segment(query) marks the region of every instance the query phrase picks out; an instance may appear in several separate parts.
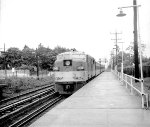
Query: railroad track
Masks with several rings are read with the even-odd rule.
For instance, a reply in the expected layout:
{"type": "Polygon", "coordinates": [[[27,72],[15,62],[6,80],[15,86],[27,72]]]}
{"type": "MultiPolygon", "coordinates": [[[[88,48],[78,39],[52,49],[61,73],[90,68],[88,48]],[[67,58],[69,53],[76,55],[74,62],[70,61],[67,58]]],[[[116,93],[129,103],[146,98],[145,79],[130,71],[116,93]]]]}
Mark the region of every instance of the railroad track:
{"type": "Polygon", "coordinates": [[[37,108],[20,119],[9,126],[10,127],[21,127],[25,125],[31,121],[31,120],[35,118],[42,113],[47,109],[51,107],[57,103],[64,98],[61,96],[57,96],[59,97],[56,97],[49,101],[43,105],[37,108]]]}
{"type": "Polygon", "coordinates": [[[21,126],[26,123],[27,123],[32,119],[45,110],[55,104],[63,98],[63,97],[60,96],[55,92],[53,87],[49,87],[51,88],[46,88],[46,89],[33,95],[33,92],[32,95],[25,97],[2,107],[1,109],[0,107],[0,126],[3,127],[17,127],[21,126]]]}
{"type": "Polygon", "coordinates": [[[48,88],[54,87],[54,84],[52,84],[50,85],[45,86],[35,89],[36,90],[31,90],[31,91],[20,94],[16,96],[7,98],[0,101],[0,108],[8,104],[16,101],[17,100],[22,100],[23,98],[27,98],[27,96],[32,96],[32,93],[34,96],[34,94],[42,91],[47,89],[48,88]]]}

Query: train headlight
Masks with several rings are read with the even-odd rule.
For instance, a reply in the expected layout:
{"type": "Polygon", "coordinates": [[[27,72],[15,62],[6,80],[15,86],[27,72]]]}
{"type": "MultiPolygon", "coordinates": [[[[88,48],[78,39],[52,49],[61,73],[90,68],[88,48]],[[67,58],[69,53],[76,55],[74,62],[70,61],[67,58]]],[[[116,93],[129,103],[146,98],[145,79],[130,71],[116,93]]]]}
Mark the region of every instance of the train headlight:
{"type": "Polygon", "coordinates": [[[53,71],[59,71],[59,67],[53,67],[53,71]]]}
{"type": "Polygon", "coordinates": [[[70,64],[70,61],[66,61],[65,64],[67,66],[71,65],[70,64]]]}
{"type": "Polygon", "coordinates": [[[83,70],[84,70],[84,67],[82,66],[81,66],[77,67],[77,69],[78,71],[83,70]]]}

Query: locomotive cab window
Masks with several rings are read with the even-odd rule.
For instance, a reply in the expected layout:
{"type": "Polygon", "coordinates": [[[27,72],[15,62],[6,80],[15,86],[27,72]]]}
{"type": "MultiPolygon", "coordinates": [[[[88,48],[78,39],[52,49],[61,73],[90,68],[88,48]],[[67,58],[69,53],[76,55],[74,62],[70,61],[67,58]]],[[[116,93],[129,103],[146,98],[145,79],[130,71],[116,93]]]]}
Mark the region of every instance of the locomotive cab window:
{"type": "Polygon", "coordinates": [[[72,60],[64,60],[63,63],[64,66],[72,66],[72,60]]]}

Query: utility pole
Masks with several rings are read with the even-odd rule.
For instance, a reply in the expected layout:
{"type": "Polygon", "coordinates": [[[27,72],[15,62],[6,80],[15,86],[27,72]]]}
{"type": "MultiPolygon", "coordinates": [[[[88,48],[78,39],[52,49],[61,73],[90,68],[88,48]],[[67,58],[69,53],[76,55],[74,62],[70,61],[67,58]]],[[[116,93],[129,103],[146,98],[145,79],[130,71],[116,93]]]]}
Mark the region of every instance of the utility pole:
{"type": "Polygon", "coordinates": [[[5,78],[7,78],[7,69],[6,71],[7,68],[6,59],[6,55],[5,46],[5,42],[4,44],[4,64],[5,74],[5,78]]]}
{"type": "Polygon", "coordinates": [[[99,59],[100,67],[100,74],[101,72],[101,59],[99,59]]]}
{"type": "Polygon", "coordinates": [[[115,40],[115,44],[116,48],[115,46],[116,52],[116,69],[117,71],[117,66],[118,62],[117,57],[118,45],[118,40],[122,40],[120,39],[118,39],[118,34],[122,34],[123,33],[119,33],[115,32],[116,33],[110,33],[115,35],[115,39],[111,39],[111,40],[115,40]]]}
{"type": "Polygon", "coordinates": [[[111,69],[114,70],[114,54],[113,49],[110,55],[111,55],[111,69]]]}
{"type": "Polygon", "coordinates": [[[39,81],[39,58],[37,48],[36,49],[36,57],[37,69],[37,78],[39,81]]]}
{"type": "Polygon", "coordinates": [[[135,71],[135,78],[138,78],[139,80],[139,67],[138,52],[138,40],[137,25],[137,4],[136,0],[133,0],[133,5],[134,5],[133,9],[134,13],[134,32],[133,30],[134,36],[134,57],[135,71]]]}
{"type": "Polygon", "coordinates": [[[114,53],[113,55],[113,71],[114,69],[114,53]]]}

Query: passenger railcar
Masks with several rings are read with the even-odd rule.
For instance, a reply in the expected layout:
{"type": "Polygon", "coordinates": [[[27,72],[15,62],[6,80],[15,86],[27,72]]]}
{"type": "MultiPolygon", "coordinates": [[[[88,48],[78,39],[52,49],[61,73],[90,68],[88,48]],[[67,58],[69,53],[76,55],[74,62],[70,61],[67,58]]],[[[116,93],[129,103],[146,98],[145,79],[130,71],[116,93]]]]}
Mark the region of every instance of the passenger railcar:
{"type": "Polygon", "coordinates": [[[101,73],[102,69],[100,69],[100,67],[99,63],[95,62],[95,59],[92,57],[82,52],[72,51],[68,52],[62,53],[58,55],[57,56],[54,66],[53,71],[54,69],[55,81],[55,91],[59,92],[61,94],[71,94],[73,93],[83,86],[86,82],[87,81],[92,78],[96,76],[101,73]]]}

